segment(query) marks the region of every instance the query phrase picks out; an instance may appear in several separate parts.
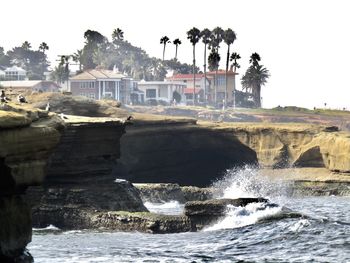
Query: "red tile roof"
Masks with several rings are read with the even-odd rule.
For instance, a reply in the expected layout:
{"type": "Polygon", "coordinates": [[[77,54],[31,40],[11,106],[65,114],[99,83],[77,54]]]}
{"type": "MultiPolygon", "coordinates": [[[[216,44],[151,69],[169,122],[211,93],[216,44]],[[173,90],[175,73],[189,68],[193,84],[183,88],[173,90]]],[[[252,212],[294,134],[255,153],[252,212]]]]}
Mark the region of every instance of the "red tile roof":
{"type": "MultiPolygon", "coordinates": [[[[185,88],[184,91],[185,94],[193,94],[193,88],[185,88]]],[[[195,92],[197,95],[200,91],[201,92],[202,89],[197,88],[196,87],[195,92]]]]}
{"type": "MultiPolygon", "coordinates": [[[[225,75],[226,71],[221,69],[220,68],[217,72],[218,75],[225,75]]],[[[229,70],[228,73],[228,75],[237,75],[239,74],[229,70]]],[[[211,71],[206,73],[209,75],[215,75],[216,73],[215,71],[211,71]]]]}
{"type": "MultiPolygon", "coordinates": [[[[166,79],[193,79],[193,74],[178,74],[171,76],[166,79]]],[[[201,78],[205,77],[204,76],[204,74],[197,74],[195,75],[196,79],[201,78]]]]}
{"type": "MultiPolygon", "coordinates": [[[[176,74],[174,75],[166,78],[169,80],[189,79],[193,79],[193,74],[176,74]]],[[[213,76],[217,73],[214,71],[209,71],[211,72],[207,72],[207,78],[213,78],[213,76]]],[[[202,73],[200,74],[195,74],[196,79],[200,78],[204,78],[204,74],[202,73]]],[[[218,70],[217,74],[220,75],[225,75],[225,70],[218,70]]],[[[228,75],[238,75],[238,73],[234,73],[234,72],[229,70],[228,73],[228,75]]]]}

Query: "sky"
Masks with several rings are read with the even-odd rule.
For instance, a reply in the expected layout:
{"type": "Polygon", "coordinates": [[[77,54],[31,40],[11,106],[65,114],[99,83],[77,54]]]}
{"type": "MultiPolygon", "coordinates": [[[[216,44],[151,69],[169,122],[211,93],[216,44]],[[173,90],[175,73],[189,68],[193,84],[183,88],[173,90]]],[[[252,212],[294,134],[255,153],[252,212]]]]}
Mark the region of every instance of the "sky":
{"type": "MultiPolygon", "coordinates": [[[[182,41],[178,51],[178,59],[182,62],[192,64],[192,47],[186,36],[186,32],[193,27],[214,29],[217,25],[224,29],[232,28],[238,37],[230,49],[241,54],[239,74],[243,75],[249,64],[249,56],[256,51],[262,58],[261,63],[270,71],[271,77],[262,89],[263,107],[270,108],[278,106],[295,106],[311,108],[322,107],[341,109],[346,108],[350,111],[350,66],[350,14],[350,1],[344,0],[218,0],[214,1],[184,0],[171,1],[167,0],[101,0],[97,1],[85,0],[17,0],[15,6],[13,1],[2,1],[0,10],[8,10],[1,13],[0,44],[6,51],[27,41],[31,43],[33,48],[37,48],[42,41],[49,45],[48,57],[53,67],[57,63],[58,55],[71,54],[83,47],[84,41],[83,34],[87,29],[96,30],[110,39],[113,29],[122,28],[125,39],[134,45],[142,48],[151,56],[162,58],[162,46],[159,42],[161,37],[166,35],[172,40],[179,37],[182,41]]],[[[204,45],[200,43],[196,48],[196,62],[202,69],[204,45]]],[[[174,58],[175,46],[171,44],[166,47],[165,59],[174,58]]],[[[226,45],[222,44],[220,49],[221,57],[221,68],[225,68],[226,45]]]]}

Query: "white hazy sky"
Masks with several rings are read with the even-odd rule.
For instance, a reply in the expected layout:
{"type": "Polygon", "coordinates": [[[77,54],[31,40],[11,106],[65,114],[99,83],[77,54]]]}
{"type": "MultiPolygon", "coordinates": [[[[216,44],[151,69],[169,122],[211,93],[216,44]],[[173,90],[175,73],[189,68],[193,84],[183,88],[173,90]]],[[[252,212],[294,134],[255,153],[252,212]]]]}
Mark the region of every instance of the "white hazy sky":
{"type": "MultiPolygon", "coordinates": [[[[101,0],[97,1],[83,0],[18,0],[14,1],[2,1],[1,6],[0,46],[7,50],[28,40],[35,49],[43,40],[51,47],[48,53],[50,61],[54,64],[58,54],[71,54],[84,45],[83,33],[88,29],[95,30],[110,38],[113,29],[119,27],[125,32],[125,39],[137,46],[141,47],[152,56],[162,57],[162,47],[159,43],[160,38],[166,34],[170,39],[179,38],[184,42],[179,48],[178,57],[181,62],[192,63],[192,48],[186,37],[186,32],[194,26],[200,29],[217,27],[231,28],[237,33],[237,39],[231,49],[242,55],[240,74],[244,73],[248,65],[249,56],[253,52],[258,52],[262,58],[261,62],[270,70],[271,78],[262,91],[263,107],[269,107],[294,105],[311,108],[315,106],[322,107],[326,102],[328,107],[350,109],[349,91],[350,87],[349,75],[350,51],[350,1],[342,0],[220,0],[213,1],[185,0],[170,1],[166,0],[101,0]]],[[[197,46],[197,65],[203,66],[203,44],[197,46]]],[[[175,47],[171,43],[166,50],[166,59],[174,57],[175,47]]],[[[221,52],[222,60],[221,68],[224,68],[226,46],[222,44],[221,52]]]]}

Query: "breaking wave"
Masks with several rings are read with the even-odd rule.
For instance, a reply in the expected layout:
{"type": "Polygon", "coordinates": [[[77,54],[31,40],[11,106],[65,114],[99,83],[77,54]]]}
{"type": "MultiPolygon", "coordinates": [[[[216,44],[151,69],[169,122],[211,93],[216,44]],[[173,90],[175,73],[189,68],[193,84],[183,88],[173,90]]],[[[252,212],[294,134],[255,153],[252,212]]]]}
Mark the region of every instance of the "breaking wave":
{"type": "Polygon", "coordinates": [[[228,204],[226,216],[221,220],[215,224],[203,230],[206,231],[210,231],[224,229],[229,229],[243,227],[249,225],[255,224],[260,220],[270,217],[282,212],[282,208],[279,206],[269,206],[264,203],[252,203],[242,207],[235,207],[228,204]]]}
{"type": "Polygon", "coordinates": [[[145,202],[144,204],[147,209],[151,212],[156,213],[170,215],[178,215],[182,213],[184,208],[184,205],[179,203],[178,201],[170,201],[168,202],[161,203],[157,203],[145,202]]]}
{"type": "MultiPolygon", "coordinates": [[[[243,169],[234,169],[228,170],[226,174],[222,180],[215,182],[213,186],[218,190],[217,198],[232,198],[263,197],[275,201],[280,201],[284,198],[289,195],[290,184],[280,181],[276,181],[271,182],[268,178],[261,175],[258,168],[248,166],[243,169]]],[[[272,205],[268,203],[251,203],[244,207],[235,207],[228,204],[226,215],[222,220],[211,226],[203,230],[206,231],[210,231],[224,229],[229,229],[242,227],[254,224],[260,221],[274,218],[283,217],[285,210],[283,206],[277,205],[272,205]]]]}

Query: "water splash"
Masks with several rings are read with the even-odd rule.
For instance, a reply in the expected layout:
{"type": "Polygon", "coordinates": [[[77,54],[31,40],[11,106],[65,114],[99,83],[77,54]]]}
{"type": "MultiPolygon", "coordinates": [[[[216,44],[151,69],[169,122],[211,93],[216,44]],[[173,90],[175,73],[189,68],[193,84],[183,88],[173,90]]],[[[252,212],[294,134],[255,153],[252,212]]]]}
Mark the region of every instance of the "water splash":
{"type": "Polygon", "coordinates": [[[277,199],[281,197],[289,196],[291,187],[290,183],[280,180],[275,180],[271,181],[271,179],[267,177],[262,175],[260,170],[255,167],[247,166],[242,169],[231,169],[227,171],[223,179],[213,184],[215,188],[219,189],[218,194],[215,198],[231,198],[254,197],[263,197],[271,199],[277,199]]]}
{"type": "Polygon", "coordinates": [[[213,225],[203,230],[206,231],[211,231],[223,229],[229,229],[242,227],[254,224],[261,220],[275,215],[282,212],[282,207],[277,206],[270,207],[264,203],[252,203],[242,207],[236,207],[229,205],[227,208],[227,212],[225,218],[213,225]]]}
{"type": "MultiPolygon", "coordinates": [[[[230,198],[263,197],[278,203],[290,194],[290,184],[285,182],[276,180],[272,181],[267,177],[262,175],[257,167],[246,166],[244,169],[229,169],[222,180],[216,182],[213,186],[218,190],[216,198],[230,198]]],[[[227,206],[226,216],[221,220],[215,224],[205,229],[204,231],[210,231],[224,229],[238,228],[254,224],[262,220],[275,217],[278,215],[283,213],[283,206],[272,205],[264,203],[251,203],[244,207],[227,206]]]]}

